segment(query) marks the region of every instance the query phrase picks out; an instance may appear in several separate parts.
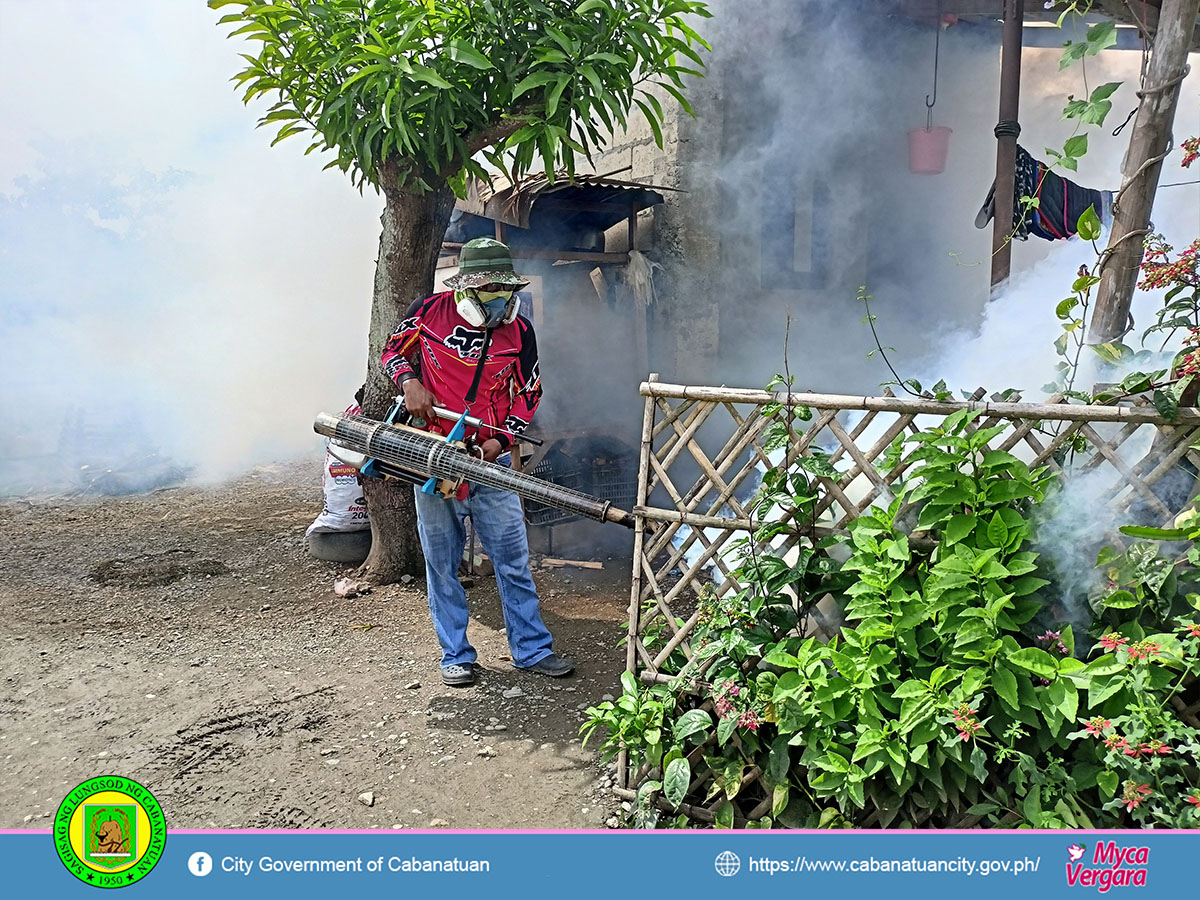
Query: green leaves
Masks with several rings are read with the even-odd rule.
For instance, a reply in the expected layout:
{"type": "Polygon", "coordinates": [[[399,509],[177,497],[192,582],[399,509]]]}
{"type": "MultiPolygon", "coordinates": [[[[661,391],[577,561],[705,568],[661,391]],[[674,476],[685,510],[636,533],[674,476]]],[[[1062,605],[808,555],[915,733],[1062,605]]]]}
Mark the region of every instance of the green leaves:
{"type": "Polygon", "coordinates": [[[700,709],[692,709],[683,714],[674,724],[673,735],[677,742],[682,742],[687,738],[706,731],[712,727],[712,720],[710,715],[707,711],[700,709]]]}
{"type": "Polygon", "coordinates": [[[1059,165],[1072,171],[1076,171],[1078,167],[1077,159],[1086,154],[1088,146],[1088,137],[1086,133],[1073,136],[1066,141],[1061,152],[1052,148],[1045,148],[1046,156],[1054,160],[1054,165],[1059,165]]]}
{"type": "Polygon", "coordinates": [[[1060,60],[1060,69],[1065,69],[1073,63],[1089,55],[1095,55],[1116,43],[1116,23],[1110,20],[1105,20],[1094,25],[1089,28],[1083,41],[1068,41],[1064,47],[1064,51],[1060,60]]]}
{"type": "Polygon", "coordinates": [[[1117,590],[1105,597],[1102,604],[1107,608],[1116,609],[1129,609],[1137,606],[1138,602],[1132,593],[1126,590],[1117,590]]]}
{"type": "Polygon", "coordinates": [[[988,539],[993,546],[1004,547],[1007,543],[1009,535],[1009,530],[998,510],[993,516],[988,525],[987,532],[988,539]]]}
{"type": "Polygon", "coordinates": [[[663,795],[676,809],[685,800],[691,781],[691,771],[690,764],[685,756],[673,759],[667,766],[663,778],[663,795]]]}
{"type": "Polygon", "coordinates": [[[978,520],[974,514],[966,514],[960,513],[951,517],[944,531],[944,538],[948,545],[963,540],[973,531],[977,524],[978,520]]]}
{"type": "Polygon", "coordinates": [[[1081,215],[1077,223],[1077,232],[1080,237],[1085,240],[1095,240],[1099,238],[1101,233],[1101,223],[1094,207],[1089,206],[1081,215]]]}
{"type": "Polygon", "coordinates": [[[1120,532],[1128,536],[1152,540],[1171,541],[1188,540],[1196,530],[1189,528],[1176,528],[1170,529],[1141,526],[1126,525],[1119,528],[1120,532]]]}
{"type": "Polygon", "coordinates": [[[1117,790],[1120,780],[1119,774],[1111,770],[1100,773],[1097,777],[1097,784],[1102,793],[1102,797],[1112,797],[1116,795],[1117,790]]]}
{"type": "Polygon", "coordinates": [[[993,684],[999,697],[1010,710],[1016,711],[1020,707],[1018,690],[1016,678],[1010,670],[1002,666],[997,665],[992,672],[993,684]]]}
{"type": "Polygon", "coordinates": [[[448,55],[450,59],[479,70],[486,70],[495,68],[489,60],[473,46],[464,40],[460,39],[452,39],[447,42],[448,55]]]}
{"type": "Polygon", "coordinates": [[[270,94],[296,118],[282,126],[276,142],[305,129],[318,132],[310,150],[330,151],[334,158],[328,165],[346,171],[360,188],[367,182],[379,188],[385,176],[416,195],[449,183],[462,192],[467,175],[486,176],[476,153],[514,179],[539,166],[551,177],[562,167],[573,173],[576,155],[591,156],[613,130],[626,127],[628,112],[636,106],[661,143],[664,111],[658,98],[646,92],[653,87],[684,104],[685,75],[698,75],[704,63],[698,52],[709,46],[687,21],[710,16],[702,0],[647,0],[616,6],[602,0],[571,4],[474,2],[470,0],[378,0],[366,5],[357,0],[281,0],[271,3],[210,1],[211,8],[233,7],[220,21],[256,48],[234,79],[248,102],[270,94]]]}
{"type": "Polygon", "coordinates": [[[1054,658],[1044,650],[1036,647],[1029,647],[1010,654],[1007,658],[1007,662],[1042,678],[1051,679],[1057,676],[1057,665],[1054,658]]]}
{"type": "Polygon", "coordinates": [[[936,711],[936,707],[932,696],[927,694],[905,698],[901,705],[899,731],[899,735],[905,735],[911,732],[924,722],[932,718],[936,711]]]}
{"type": "Polygon", "coordinates": [[[531,74],[522,79],[513,89],[512,99],[516,100],[530,90],[537,87],[552,83],[556,83],[559,79],[559,73],[548,71],[539,71],[531,74]]]}
{"type": "Polygon", "coordinates": [[[1109,82],[1094,89],[1087,100],[1077,100],[1072,96],[1064,109],[1063,118],[1077,118],[1085,124],[1102,125],[1107,115],[1111,110],[1112,104],[1108,98],[1121,86],[1121,82],[1109,82]]]}

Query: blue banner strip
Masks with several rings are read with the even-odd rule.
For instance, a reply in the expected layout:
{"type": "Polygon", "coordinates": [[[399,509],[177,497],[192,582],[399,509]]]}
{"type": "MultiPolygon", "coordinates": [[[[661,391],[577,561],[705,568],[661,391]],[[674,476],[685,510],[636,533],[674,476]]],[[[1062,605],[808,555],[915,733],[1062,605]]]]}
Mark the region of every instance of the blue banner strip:
{"type": "MultiPolygon", "coordinates": [[[[594,833],[408,832],[170,832],[158,866],[138,882],[114,890],[109,896],[191,898],[321,898],[367,895],[378,897],[594,898],[645,897],[712,896],[714,891],[767,891],[784,896],[811,896],[810,891],[828,891],[831,898],[875,897],[928,899],[939,894],[969,898],[1145,896],[1147,887],[1161,896],[1195,896],[1200,832],[1091,832],[845,832],[598,832],[594,833]]],[[[6,897],[98,897],[100,889],[79,881],[59,860],[49,832],[0,833],[0,861],[6,897]]]]}

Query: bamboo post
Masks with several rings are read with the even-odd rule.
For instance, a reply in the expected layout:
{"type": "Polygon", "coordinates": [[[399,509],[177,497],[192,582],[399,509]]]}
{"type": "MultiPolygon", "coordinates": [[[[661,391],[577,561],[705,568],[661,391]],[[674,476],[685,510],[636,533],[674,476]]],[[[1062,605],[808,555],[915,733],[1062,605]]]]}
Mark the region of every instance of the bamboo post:
{"type": "Polygon", "coordinates": [[[753,389],[737,389],[721,387],[689,386],[645,382],[640,390],[644,396],[761,405],[772,403],[837,411],[874,410],[945,416],[964,409],[981,411],[985,414],[1007,419],[1043,419],[1090,422],[1103,421],[1178,425],[1187,422],[1200,423],[1200,408],[1180,408],[1174,420],[1169,422],[1151,407],[1130,407],[1053,403],[1002,402],[988,400],[968,401],[943,401],[901,397],[873,397],[802,392],[775,392],[753,389]]]}
{"type": "MultiPolygon", "coordinates": [[[[641,564],[645,534],[645,518],[635,515],[633,558],[634,562],[631,584],[626,655],[626,671],[636,674],[636,653],[635,644],[640,638],[638,623],[641,598],[642,568],[641,564]]],[[[637,506],[645,507],[648,495],[650,457],[653,452],[651,435],[653,430],[655,411],[655,399],[648,395],[644,405],[639,462],[637,493],[637,506]]],[[[647,384],[654,384],[658,378],[658,373],[650,373],[647,384]]]]}
{"type": "MultiPolygon", "coordinates": [[[[626,657],[626,671],[637,673],[637,649],[640,643],[639,619],[642,575],[641,561],[645,531],[645,518],[635,516],[633,559],[628,617],[626,657]]],[[[651,436],[654,420],[655,402],[653,398],[647,397],[644,405],[637,489],[638,505],[645,505],[648,493],[649,454],[653,451],[651,436]]],[[[628,752],[623,749],[617,754],[617,783],[623,788],[629,787],[628,752]]],[[[657,382],[657,373],[649,373],[648,383],[657,382]]]]}
{"type": "Polygon", "coordinates": [[[1140,101],[1124,164],[1122,184],[1113,206],[1114,221],[1109,242],[1101,261],[1101,280],[1088,337],[1089,343],[1102,343],[1118,339],[1130,329],[1129,310],[1143,252],[1143,239],[1149,230],[1149,222],[1163,160],[1169,151],[1182,80],[1187,73],[1188,52],[1200,10],[1200,0],[1163,0],[1143,89],[1137,93],[1140,101]]]}

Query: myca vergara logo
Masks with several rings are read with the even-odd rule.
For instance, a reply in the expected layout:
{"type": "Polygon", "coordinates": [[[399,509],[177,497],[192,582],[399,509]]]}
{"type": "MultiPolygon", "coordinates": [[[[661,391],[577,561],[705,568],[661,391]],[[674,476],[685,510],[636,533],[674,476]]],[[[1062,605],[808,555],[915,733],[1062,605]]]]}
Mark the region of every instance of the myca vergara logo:
{"type": "Polygon", "coordinates": [[[1072,887],[1093,887],[1103,894],[1116,887],[1145,886],[1147,882],[1149,848],[1145,846],[1120,847],[1113,841],[1098,841],[1089,857],[1085,846],[1077,843],[1068,848],[1068,862],[1066,866],[1067,884],[1072,887]]]}
{"type": "Polygon", "coordinates": [[[86,883],[105,888],[122,887],[140,880],[152,870],[162,856],[166,837],[165,819],[160,805],[146,788],[131,779],[118,776],[102,776],[85,781],[70,792],[59,808],[54,819],[53,836],[58,856],[71,873],[86,883]]]}

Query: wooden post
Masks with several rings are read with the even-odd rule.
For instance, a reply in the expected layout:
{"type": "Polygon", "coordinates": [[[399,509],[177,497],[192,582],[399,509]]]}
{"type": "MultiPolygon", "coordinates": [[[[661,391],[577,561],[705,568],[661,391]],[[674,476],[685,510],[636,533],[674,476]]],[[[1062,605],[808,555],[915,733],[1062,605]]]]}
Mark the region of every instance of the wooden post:
{"type": "Polygon", "coordinates": [[[1114,204],[1114,221],[1109,242],[1101,260],[1101,278],[1088,339],[1091,344],[1117,340],[1129,330],[1129,309],[1137,278],[1163,158],[1168,152],[1182,79],[1186,73],[1188,54],[1200,5],[1200,0],[1163,0],[1144,88],[1138,95],[1141,100],[1125,160],[1121,187],[1114,204]]]}
{"type": "Polygon", "coordinates": [[[1014,190],[1017,138],[1020,132],[1018,119],[1019,111],[1022,35],[1024,15],[1024,0],[1005,0],[998,122],[994,130],[997,140],[991,273],[991,286],[993,291],[1008,279],[1011,265],[1011,239],[1014,208],[1014,190]]]}

